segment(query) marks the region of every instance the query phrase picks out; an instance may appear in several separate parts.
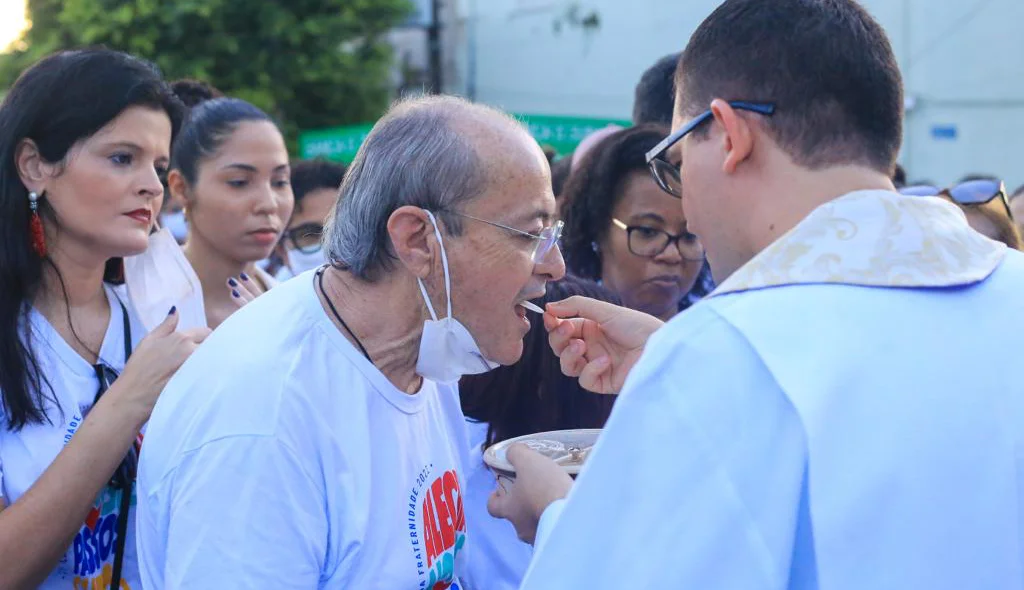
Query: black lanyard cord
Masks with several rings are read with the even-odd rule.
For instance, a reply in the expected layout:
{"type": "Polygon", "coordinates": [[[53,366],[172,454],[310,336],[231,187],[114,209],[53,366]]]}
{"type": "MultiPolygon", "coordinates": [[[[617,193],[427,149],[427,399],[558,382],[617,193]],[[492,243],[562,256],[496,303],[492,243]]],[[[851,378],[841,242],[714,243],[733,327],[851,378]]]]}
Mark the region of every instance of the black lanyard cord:
{"type": "MultiPolygon", "coordinates": [[[[110,590],[119,590],[121,582],[131,499],[138,460],[138,451],[134,440],[125,457],[112,475],[109,486],[121,490],[122,494],[116,525],[116,534],[110,590]]],[[[94,365],[100,386],[94,401],[94,405],[107,390],[117,377],[117,373],[102,363],[94,365]]],[[[124,361],[126,366],[132,351],[132,341],[129,316],[125,305],[119,301],[123,319],[124,361]]]]}
{"type": "Polygon", "coordinates": [[[349,327],[342,318],[336,309],[333,303],[323,287],[323,276],[326,266],[317,271],[316,275],[318,280],[318,286],[332,313],[341,325],[352,337],[362,353],[371,364],[373,363],[372,359],[363,345],[357,336],[349,327]]]}

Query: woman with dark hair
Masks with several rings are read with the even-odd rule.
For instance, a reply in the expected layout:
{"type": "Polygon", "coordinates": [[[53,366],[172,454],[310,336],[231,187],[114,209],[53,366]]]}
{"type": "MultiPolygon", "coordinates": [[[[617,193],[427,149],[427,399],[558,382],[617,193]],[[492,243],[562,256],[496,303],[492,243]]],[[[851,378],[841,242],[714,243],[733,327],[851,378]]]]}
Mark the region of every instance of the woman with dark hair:
{"type": "MultiPolygon", "coordinates": [[[[482,451],[493,444],[522,435],[553,430],[602,427],[610,414],[616,396],[593,394],[580,387],[578,379],[567,377],[561,372],[558,357],[552,353],[540,314],[530,315],[531,327],[523,342],[523,355],[517,363],[482,374],[462,377],[459,384],[462,407],[467,420],[472,450],[467,476],[465,508],[471,541],[467,577],[463,580],[471,589],[516,590],[530,561],[531,547],[519,541],[510,522],[493,518],[487,511],[487,501],[495,486],[495,477],[482,462],[482,451]]],[[[567,276],[560,281],[548,284],[546,296],[533,302],[543,308],[545,304],[578,295],[618,304],[618,298],[607,290],[588,280],[567,276]]]]}
{"type": "Polygon", "coordinates": [[[679,201],[664,193],[649,174],[645,159],[646,152],[657,145],[668,131],[659,125],[646,124],[615,132],[602,140],[574,168],[562,197],[561,214],[565,224],[564,252],[568,271],[579,276],[598,281],[621,298],[625,306],[642,311],[666,321],[689,304],[688,296],[694,289],[705,265],[702,245],[695,235],[687,231],[687,221],[679,201]]]}
{"type": "Polygon", "coordinates": [[[195,105],[174,145],[168,182],[172,196],[186,203],[188,234],[184,250],[202,286],[203,298],[208,327],[215,328],[243,304],[276,284],[275,280],[255,264],[269,256],[279,241],[292,212],[294,201],[290,180],[289,159],[283,136],[274,122],[260,109],[242,100],[231,98],[218,98],[195,105]]]}
{"type": "Polygon", "coordinates": [[[1008,196],[1004,183],[996,177],[978,174],[972,174],[964,177],[954,186],[944,189],[925,184],[917,184],[900,189],[901,194],[912,196],[936,196],[957,205],[963,212],[969,225],[976,231],[993,240],[999,241],[1016,250],[1024,250],[1024,241],[1013,217],[1011,200],[1008,196]]]}
{"type": "Polygon", "coordinates": [[[0,553],[0,588],[140,587],[134,544],[133,485],[140,433],[164,384],[208,332],[204,329],[177,333],[175,309],[148,337],[123,289],[112,284],[122,275],[122,258],[144,252],[164,194],[161,178],[168,165],[171,141],[181,123],[183,108],[152,65],[125,54],[99,49],[55,53],[23,72],[0,106],[0,394],[0,553]]]}
{"type": "MultiPolygon", "coordinates": [[[[205,82],[193,79],[180,79],[170,83],[171,89],[187,108],[191,108],[203,102],[224,96],[219,90],[205,82]]],[[[160,219],[161,226],[168,228],[179,244],[183,244],[187,237],[187,224],[185,216],[185,201],[176,200],[165,187],[166,197],[160,219]]]]}

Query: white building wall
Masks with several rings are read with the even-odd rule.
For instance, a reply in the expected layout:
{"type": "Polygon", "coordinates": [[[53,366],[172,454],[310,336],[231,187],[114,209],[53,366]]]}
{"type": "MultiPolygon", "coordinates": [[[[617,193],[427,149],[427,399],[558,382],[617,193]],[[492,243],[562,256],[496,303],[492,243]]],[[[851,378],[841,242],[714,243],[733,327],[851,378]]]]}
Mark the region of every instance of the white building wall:
{"type": "MultiPolygon", "coordinates": [[[[518,113],[629,118],[635,85],[643,71],[659,57],[681,49],[698,23],[718,5],[718,0],[444,0],[446,86],[451,90],[518,113]],[[587,28],[573,23],[573,13],[577,19],[595,14],[600,25],[587,28]]],[[[904,74],[907,94],[914,104],[907,116],[902,160],[911,177],[946,184],[971,171],[1000,174],[1011,187],[1024,183],[1024,39],[1024,0],[863,0],[887,30],[904,74]]]]}

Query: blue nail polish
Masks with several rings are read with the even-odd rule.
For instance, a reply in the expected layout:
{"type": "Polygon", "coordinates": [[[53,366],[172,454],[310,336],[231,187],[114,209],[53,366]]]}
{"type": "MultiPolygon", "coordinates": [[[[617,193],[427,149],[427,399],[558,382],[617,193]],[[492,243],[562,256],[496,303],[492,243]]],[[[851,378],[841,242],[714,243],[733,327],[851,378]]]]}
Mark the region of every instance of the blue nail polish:
{"type": "Polygon", "coordinates": [[[237,287],[239,285],[238,284],[233,278],[229,278],[228,280],[228,284],[233,287],[237,287]]]}
{"type": "Polygon", "coordinates": [[[250,280],[248,275],[246,273],[242,272],[241,274],[240,272],[240,278],[244,281],[248,281],[250,280]]]}
{"type": "Polygon", "coordinates": [[[174,315],[176,312],[176,306],[171,306],[173,307],[169,310],[168,315],[174,315]]]}
{"type": "Polygon", "coordinates": [[[238,298],[241,296],[237,290],[232,290],[232,293],[233,297],[238,298]]]}

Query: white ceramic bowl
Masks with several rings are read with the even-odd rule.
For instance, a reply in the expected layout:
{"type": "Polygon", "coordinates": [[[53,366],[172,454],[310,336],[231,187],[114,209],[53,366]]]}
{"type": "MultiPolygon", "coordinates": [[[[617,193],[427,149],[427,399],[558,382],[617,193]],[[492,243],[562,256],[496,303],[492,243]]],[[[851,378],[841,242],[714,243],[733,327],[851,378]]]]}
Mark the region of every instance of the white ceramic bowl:
{"type": "Polygon", "coordinates": [[[507,460],[506,453],[509,446],[515,443],[521,443],[549,457],[561,465],[569,475],[575,478],[580,471],[587,456],[596,442],[602,429],[573,429],[529,434],[500,442],[487,449],[483,455],[484,463],[499,475],[511,478],[515,478],[515,469],[507,460]]]}

